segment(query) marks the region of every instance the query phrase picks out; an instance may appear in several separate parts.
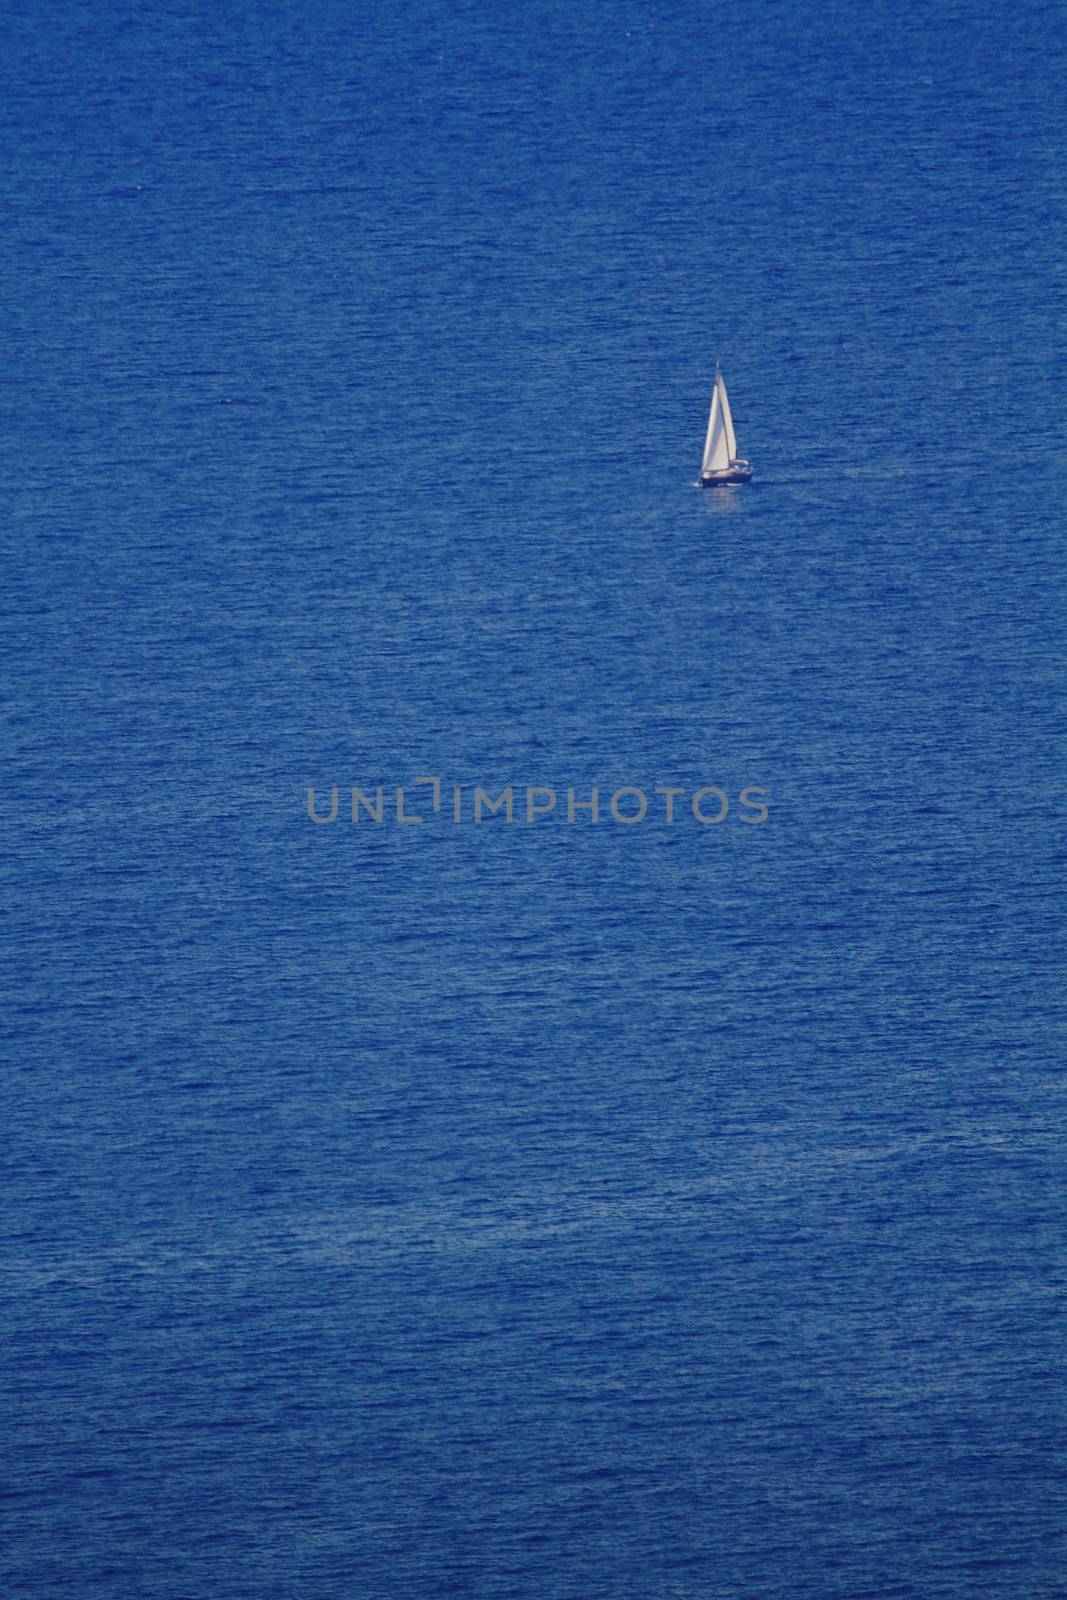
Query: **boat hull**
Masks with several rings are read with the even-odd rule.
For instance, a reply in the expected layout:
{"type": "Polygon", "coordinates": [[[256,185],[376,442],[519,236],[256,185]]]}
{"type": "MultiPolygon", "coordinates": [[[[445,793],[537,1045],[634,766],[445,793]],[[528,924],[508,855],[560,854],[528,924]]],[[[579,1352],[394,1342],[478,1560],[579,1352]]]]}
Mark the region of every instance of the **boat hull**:
{"type": "Polygon", "coordinates": [[[752,474],[750,469],[737,466],[732,466],[719,472],[702,473],[700,481],[702,487],[713,487],[747,483],[751,481],[752,474]]]}

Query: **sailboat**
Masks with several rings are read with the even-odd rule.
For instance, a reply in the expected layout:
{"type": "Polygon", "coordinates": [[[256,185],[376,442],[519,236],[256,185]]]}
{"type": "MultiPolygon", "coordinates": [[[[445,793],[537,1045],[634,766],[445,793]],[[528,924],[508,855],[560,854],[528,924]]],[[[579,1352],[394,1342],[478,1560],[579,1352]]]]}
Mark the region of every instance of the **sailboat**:
{"type": "Polygon", "coordinates": [[[738,457],[732,418],[726,390],[718,362],[716,371],[700,477],[701,486],[712,486],[745,483],[751,481],[751,471],[747,459],[738,457]]]}

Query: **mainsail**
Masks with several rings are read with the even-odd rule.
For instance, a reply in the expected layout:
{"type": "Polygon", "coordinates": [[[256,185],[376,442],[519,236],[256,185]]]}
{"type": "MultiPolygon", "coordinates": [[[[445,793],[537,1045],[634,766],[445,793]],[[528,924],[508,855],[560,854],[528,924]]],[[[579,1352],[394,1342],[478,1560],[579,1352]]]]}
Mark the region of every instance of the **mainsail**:
{"type": "Polygon", "coordinates": [[[724,382],[717,367],[716,378],[716,387],[718,392],[724,420],[727,450],[731,462],[737,458],[737,449],[730,407],[724,382]]]}

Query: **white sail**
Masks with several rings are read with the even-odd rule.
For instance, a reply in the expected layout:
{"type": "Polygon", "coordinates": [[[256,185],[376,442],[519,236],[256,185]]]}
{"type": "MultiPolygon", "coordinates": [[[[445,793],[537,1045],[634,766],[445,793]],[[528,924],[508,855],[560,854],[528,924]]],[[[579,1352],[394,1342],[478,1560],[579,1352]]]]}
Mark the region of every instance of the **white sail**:
{"type": "Polygon", "coordinates": [[[717,368],[716,381],[716,387],[718,392],[724,420],[726,445],[730,462],[737,458],[737,448],[731,413],[725,385],[720,372],[717,368]]]}
{"type": "Polygon", "coordinates": [[[728,426],[732,439],[732,424],[728,422],[729,413],[724,408],[725,391],[721,383],[721,377],[717,374],[712,399],[702,465],[702,473],[722,471],[730,467],[731,455],[727,435],[728,426]]]}

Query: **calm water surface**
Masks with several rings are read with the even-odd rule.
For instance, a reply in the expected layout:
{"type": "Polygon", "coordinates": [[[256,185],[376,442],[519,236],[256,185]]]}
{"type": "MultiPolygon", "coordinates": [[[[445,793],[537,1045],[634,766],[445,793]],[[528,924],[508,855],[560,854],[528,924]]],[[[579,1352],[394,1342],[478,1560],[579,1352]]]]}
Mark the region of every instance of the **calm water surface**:
{"type": "Polygon", "coordinates": [[[1063,582],[1063,13],[1051,4],[843,5],[665,3],[213,7],[104,1],[77,10],[36,2],[4,17],[2,421],[6,793],[3,1354],[8,1383],[6,1595],[45,1600],[534,1600],[1052,1600],[1065,1592],[1062,982],[1063,582]],[[486,788],[765,787],[766,824],[592,821],[311,825],[305,787],[403,785],[420,773],[486,788]],[[704,495],[694,485],[715,358],[722,358],[752,488],[704,495]]]}

